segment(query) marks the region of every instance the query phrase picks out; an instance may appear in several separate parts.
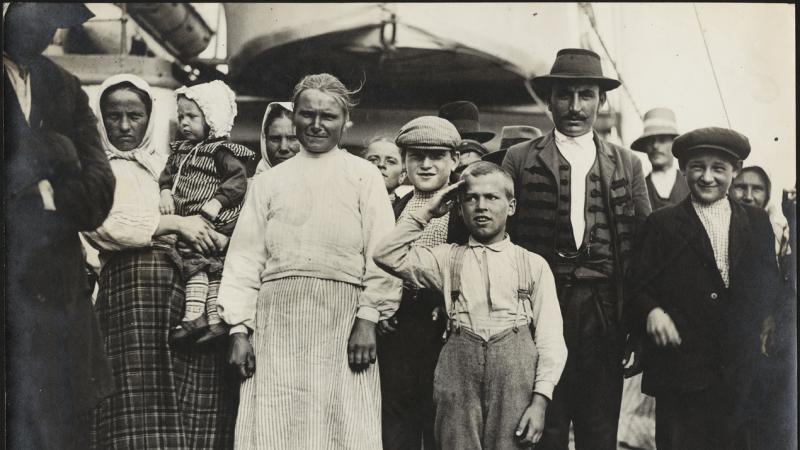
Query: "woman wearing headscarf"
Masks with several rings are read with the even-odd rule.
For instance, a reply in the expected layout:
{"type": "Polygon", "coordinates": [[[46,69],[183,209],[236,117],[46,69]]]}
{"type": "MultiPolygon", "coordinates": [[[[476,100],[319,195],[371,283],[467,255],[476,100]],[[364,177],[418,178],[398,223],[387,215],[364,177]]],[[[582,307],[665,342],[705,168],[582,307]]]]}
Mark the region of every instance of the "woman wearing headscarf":
{"type": "Polygon", "coordinates": [[[262,156],[256,168],[255,175],[259,175],[265,171],[295,156],[300,150],[300,146],[292,120],[293,106],[292,102],[272,102],[267,105],[262,121],[260,147],[262,156]]]}
{"type": "Polygon", "coordinates": [[[98,127],[104,148],[117,181],[112,209],[106,221],[96,230],[84,235],[99,251],[102,266],[96,308],[104,338],[105,350],[111,363],[117,391],[95,409],[95,426],[92,438],[94,448],[103,449],[129,448],[144,449],[230,448],[237,401],[235,383],[225,377],[224,352],[217,348],[205,350],[177,350],[170,347],[168,340],[170,329],[181,322],[184,294],[178,255],[167,235],[174,234],[193,248],[214,247],[217,238],[209,224],[199,216],[184,217],[160,214],[158,176],[165,163],[164,153],[158,150],[153,130],[159,119],[149,84],[133,75],[116,75],[103,81],[95,108],[99,117],[98,127]]]}
{"type": "Polygon", "coordinates": [[[349,121],[352,93],[336,78],[326,73],[304,77],[295,87],[293,120],[302,149],[295,157],[269,170],[269,176],[255,177],[230,243],[219,294],[220,315],[232,328],[231,361],[244,378],[235,436],[235,449],[381,449],[380,391],[375,348],[375,326],[379,319],[391,317],[400,303],[401,282],[378,269],[371,257],[375,244],[393,228],[393,215],[380,172],[370,163],[341,149],[338,143],[349,121]]]}

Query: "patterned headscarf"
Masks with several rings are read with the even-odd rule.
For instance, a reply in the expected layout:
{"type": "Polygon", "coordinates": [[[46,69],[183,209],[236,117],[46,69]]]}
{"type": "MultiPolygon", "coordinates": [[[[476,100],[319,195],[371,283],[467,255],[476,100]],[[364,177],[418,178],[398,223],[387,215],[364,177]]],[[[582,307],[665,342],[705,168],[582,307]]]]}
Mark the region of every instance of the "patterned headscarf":
{"type": "Polygon", "coordinates": [[[109,160],[120,159],[136,161],[152,175],[156,181],[159,177],[160,173],[164,166],[166,153],[158,151],[154,136],[155,123],[159,120],[156,113],[155,100],[150,87],[148,83],[135,75],[125,74],[110,76],[102,83],[94,105],[96,114],[99,118],[97,125],[103,147],[109,160]],[[138,147],[129,151],[118,150],[110,141],[104,123],[100,103],[100,99],[107,90],[125,82],[129,83],[145,93],[149,97],[152,107],[146,130],[141,142],[138,147]]]}
{"type": "Polygon", "coordinates": [[[255,173],[257,175],[265,171],[273,166],[273,164],[270,160],[267,150],[267,137],[266,122],[271,112],[276,108],[281,108],[288,111],[291,115],[293,111],[293,103],[289,102],[273,102],[268,104],[264,113],[261,126],[260,141],[261,154],[262,156],[261,160],[258,164],[255,173]]]}
{"type": "Polygon", "coordinates": [[[189,87],[183,86],[175,91],[176,97],[182,95],[197,103],[205,118],[206,123],[209,127],[209,138],[228,137],[234,124],[234,120],[237,114],[236,95],[222,80],[215,80],[210,82],[189,87]]]}

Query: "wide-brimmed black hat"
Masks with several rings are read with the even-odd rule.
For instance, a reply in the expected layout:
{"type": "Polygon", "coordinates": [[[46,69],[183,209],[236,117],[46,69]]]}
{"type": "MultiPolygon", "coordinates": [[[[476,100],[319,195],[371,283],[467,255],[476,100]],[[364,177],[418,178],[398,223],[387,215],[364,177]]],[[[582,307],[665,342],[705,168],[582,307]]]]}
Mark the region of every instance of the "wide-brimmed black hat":
{"type": "Polygon", "coordinates": [[[6,17],[13,9],[15,14],[22,13],[25,20],[54,28],[68,28],[82,24],[91,18],[95,16],[83,3],[61,2],[58,3],[54,2],[41,3],[35,2],[12,2],[5,13],[6,17]]]}
{"type": "Polygon", "coordinates": [[[441,106],[439,110],[438,116],[451,122],[457,129],[462,139],[471,139],[483,143],[487,142],[496,136],[494,132],[480,131],[479,111],[476,105],[469,101],[456,101],[441,106]]]}
{"type": "Polygon", "coordinates": [[[748,138],[732,129],[713,127],[707,127],[694,130],[683,134],[679,136],[673,141],[672,152],[675,157],[680,161],[685,161],[694,154],[702,150],[714,150],[722,152],[729,155],[736,160],[745,160],[750,153],[751,149],[748,138]]]}
{"type": "Polygon", "coordinates": [[[569,80],[573,81],[584,80],[597,83],[602,91],[609,91],[621,86],[620,81],[603,76],[600,56],[591,50],[566,48],[558,51],[555,61],[549,74],[535,77],[531,81],[533,87],[539,97],[546,100],[549,96],[552,85],[558,81],[569,80]]]}

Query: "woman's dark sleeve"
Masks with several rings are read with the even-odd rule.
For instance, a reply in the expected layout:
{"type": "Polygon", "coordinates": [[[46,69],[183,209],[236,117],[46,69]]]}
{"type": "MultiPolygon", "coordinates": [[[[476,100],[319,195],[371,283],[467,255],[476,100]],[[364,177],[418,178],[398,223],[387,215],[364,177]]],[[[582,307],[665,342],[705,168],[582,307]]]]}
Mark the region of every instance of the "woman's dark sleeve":
{"type": "Polygon", "coordinates": [[[247,189],[247,180],[245,164],[230,151],[221,145],[214,155],[215,163],[219,174],[222,181],[213,198],[220,202],[223,208],[228,208],[242,201],[247,189]]]}
{"type": "Polygon", "coordinates": [[[172,189],[173,179],[173,170],[175,155],[174,147],[168,158],[164,168],[161,173],[158,180],[159,186],[159,191],[166,190],[164,189],[170,190],[172,189]]]}

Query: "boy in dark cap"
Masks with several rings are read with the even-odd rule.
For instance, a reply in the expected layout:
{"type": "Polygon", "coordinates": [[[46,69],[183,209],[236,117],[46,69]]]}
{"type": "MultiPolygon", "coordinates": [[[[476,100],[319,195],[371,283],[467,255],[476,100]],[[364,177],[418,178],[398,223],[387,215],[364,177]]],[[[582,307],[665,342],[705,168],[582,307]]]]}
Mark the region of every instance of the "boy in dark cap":
{"type": "MultiPolygon", "coordinates": [[[[394,316],[378,324],[378,352],[382,397],[382,430],[384,449],[401,450],[419,450],[421,440],[425,449],[433,449],[433,373],[442,344],[442,336],[445,326],[445,318],[441,313],[444,303],[441,294],[433,290],[408,287],[404,289],[400,307],[394,316]]],[[[413,191],[397,201],[394,206],[395,216],[400,220],[424,208],[435,194],[448,186],[450,177],[458,162],[457,146],[461,138],[453,124],[439,117],[423,116],[412,120],[401,127],[394,143],[400,148],[408,179],[414,187],[413,191]]],[[[448,242],[466,242],[467,234],[457,213],[448,213],[429,222],[412,245],[417,246],[434,246],[448,242]]]]}
{"type": "Polygon", "coordinates": [[[750,151],[749,139],[733,130],[720,128],[702,128],[675,138],[672,150],[686,178],[691,193],[681,203],[658,210],[649,216],[638,239],[630,272],[632,315],[649,337],[642,356],[643,373],[642,392],[656,397],[656,440],[658,449],[737,449],[743,446],[742,430],[744,406],[752,385],[760,343],[761,323],[774,307],[779,285],[772,230],[767,214],[761,209],[731,201],[727,196],[730,185],[750,151]]]}
{"type": "Polygon", "coordinates": [[[78,231],[94,230],[103,222],[112,206],[115,180],[100,142],[94,115],[78,79],[42,55],[58,28],[76,27],[94,15],[81,3],[15,3],[4,9],[4,82],[5,242],[8,257],[6,295],[7,428],[8,448],[31,449],[87,449],[92,412],[98,400],[112,392],[113,381],[90,299],[78,231]]]}
{"type": "Polygon", "coordinates": [[[481,160],[483,156],[489,153],[487,148],[482,144],[477,141],[470,139],[462,139],[459,143],[456,149],[459,154],[459,164],[455,171],[459,173],[465,169],[470,164],[481,160]]]}

